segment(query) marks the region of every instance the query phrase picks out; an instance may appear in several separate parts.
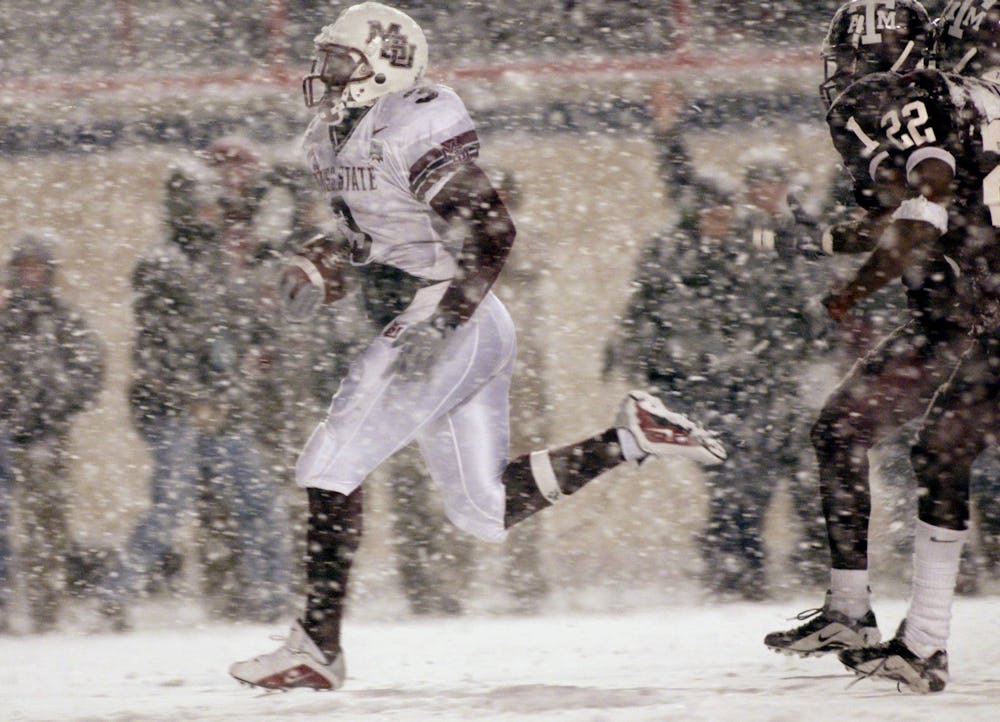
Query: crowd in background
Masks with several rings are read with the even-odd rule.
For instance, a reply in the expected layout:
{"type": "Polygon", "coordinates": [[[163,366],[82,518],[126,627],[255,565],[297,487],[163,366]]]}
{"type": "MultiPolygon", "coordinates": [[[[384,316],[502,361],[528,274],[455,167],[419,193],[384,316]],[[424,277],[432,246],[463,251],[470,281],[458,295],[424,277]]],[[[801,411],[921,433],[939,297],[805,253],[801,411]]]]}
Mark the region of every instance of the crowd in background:
{"type": "MultiPolygon", "coordinates": [[[[3,402],[0,425],[0,612],[8,607],[20,573],[34,631],[54,628],[62,599],[71,594],[93,596],[113,628],[128,629],[130,605],[141,596],[175,588],[184,565],[199,565],[197,591],[210,613],[224,618],[269,621],[281,616],[292,594],[290,569],[304,557],[292,520],[296,503],[291,465],[311,419],[325,407],[346,371],[347,358],[384,322],[356,290],[308,327],[285,323],[272,299],[271,283],[284,255],[318,230],[322,215],[308,176],[295,164],[268,161],[263,150],[245,137],[224,136],[176,161],[163,188],[164,237],[139,259],[132,273],[135,332],[128,397],[134,425],[152,457],[148,505],[120,549],[78,549],[68,528],[73,481],[65,450],[72,416],[90,405],[104,383],[103,344],[54,290],[59,246],[52,236],[27,233],[16,243],[8,260],[0,319],[3,402]],[[194,522],[197,551],[183,545],[182,532],[194,522]]],[[[832,330],[810,305],[837,272],[831,261],[756,248],[753,239],[792,223],[793,169],[779,152],[745,162],[736,191],[700,173],[687,159],[683,136],[659,138],[673,150],[662,167],[665,197],[678,204],[679,218],[649,240],[639,257],[630,289],[622,289],[622,322],[606,345],[605,379],[618,373],[721,432],[731,453],[728,464],[706,472],[707,520],[693,542],[701,554],[702,584],[714,598],[767,598],[766,517],[777,492],[784,487],[791,495],[795,544],[790,561],[801,585],[821,585],[827,565],[809,430],[815,411],[803,389],[813,369],[827,363],[842,369],[890,327],[903,309],[897,288],[880,293],[851,324],[832,330]]],[[[475,568],[474,548],[457,542],[433,500],[429,477],[415,454],[404,454],[378,471],[392,507],[392,536],[401,586],[412,614],[460,614],[475,568]]],[[[511,445],[523,449],[547,443],[544,341],[524,322],[512,412],[533,421],[511,445]]],[[[537,611],[549,591],[539,545],[541,526],[529,525],[510,540],[501,584],[517,611],[537,611]]],[[[540,275],[527,242],[520,244],[498,285],[498,294],[510,296],[513,310],[537,308],[540,275]]],[[[900,492],[912,483],[902,434],[881,465],[900,492]]],[[[978,474],[981,506],[992,509],[995,464],[985,459],[978,474]]],[[[520,192],[512,172],[498,168],[495,179],[516,214],[520,192]]],[[[983,538],[983,561],[995,569],[997,538],[991,525],[983,538]]],[[[849,203],[834,185],[822,214],[840,214],[849,203]]],[[[969,561],[964,591],[975,591],[975,561],[969,561]]],[[[9,627],[9,615],[0,614],[0,628],[9,627]]]]}
{"type": "MultiPolygon", "coordinates": [[[[293,565],[303,561],[302,534],[292,528],[297,503],[292,466],[312,420],[325,409],[344,375],[353,350],[379,331],[385,321],[356,286],[342,302],[324,308],[314,324],[294,325],[283,319],[273,297],[275,270],[287,254],[318,232],[322,214],[311,178],[296,164],[270,160],[262,148],[246,137],[224,135],[198,151],[185,153],[174,162],[163,185],[163,237],[139,258],[131,274],[135,331],[131,346],[131,378],[125,391],[135,430],[148,448],[151,464],[146,507],[119,548],[85,548],[75,543],[69,526],[74,492],[67,440],[73,415],[89,407],[104,387],[104,348],[78,311],[61,302],[56,284],[57,238],[30,233],[17,240],[6,262],[0,319],[0,630],[9,629],[15,592],[22,589],[32,631],[45,632],[57,626],[60,606],[71,596],[93,597],[111,629],[129,629],[134,601],[162,591],[197,595],[214,617],[267,622],[284,614],[292,593],[293,565]],[[183,571],[196,564],[198,589],[182,589],[183,571]],[[194,550],[184,536],[194,525],[194,550]]],[[[460,613],[475,563],[467,545],[450,543],[456,534],[434,502],[431,481],[415,453],[401,455],[378,470],[392,503],[393,535],[403,591],[413,614],[460,613]]],[[[536,526],[529,526],[511,542],[505,583],[518,610],[534,610],[547,590],[540,568],[536,526]]],[[[545,437],[545,396],[540,391],[543,350],[527,335],[515,394],[536,419],[514,443],[527,447],[545,437]]],[[[520,252],[500,283],[522,309],[531,304],[539,273],[520,252]]],[[[512,174],[498,169],[498,183],[516,208],[518,190],[512,174]]]]}
{"type": "MultiPolygon", "coordinates": [[[[278,53],[287,53],[287,61],[299,65],[311,56],[311,39],[317,30],[351,2],[318,2],[311,0],[183,0],[166,4],[152,0],[126,0],[116,3],[109,19],[109,3],[93,0],[8,0],[0,25],[0,64],[7,78],[116,71],[168,73],[264,70],[278,53]]],[[[436,54],[434,61],[482,64],[548,57],[660,54],[674,50],[691,35],[702,39],[717,51],[735,44],[761,43],[798,48],[819,46],[826,25],[815,18],[829,18],[840,3],[835,0],[802,0],[728,4],[654,0],[560,0],[551,4],[525,0],[497,3],[487,0],[401,0],[393,4],[413,17],[426,31],[436,54]]]]}
{"type": "MultiPolygon", "coordinates": [[[[93,403],[104,384],[104,350],[80,313],[60,300],[54,281],[59,259],[58,239],[30,232],[15,240],[0,282],[0,629],[8,629],[11,595],[22,587],[34,632],[56,626],[62,599],[85,588],[117,628],[128,627],[128,608],[137,596],[171,587],[185,563],[202,566],[200,594],[213,613],[230,619],[269,620],[282,616],[291,593],[289,568],[302,558],[295,518],[291,464],[310,424],[335,392],[353,350],[379,327],[358,293],[331,307],[308,330],[284,323],[270,299],[269,282],[284,253],[316,231],[322,216],[306,174],[298,166],[274,162],[246,138],[221,137],[174,167],[164,187],[164,237],[139,261],[132,275],[136,327],[128,398],[135,426],[153,458],[148,507],[120,549],[76,550],[67,521],[72,494],[66,443],[73,417],[93,403]],[[197,528],[198,559],[185,558],[179,531],[193,520],[197,528]]],[[[784,483],[792,496],[796,542],[792,561],[804,584],[819,584],[828,567],[808,432],[813,413],[800,384],[815,364],[847,365],[899,319],[902,297],[889,290],[870,301],[853,325],[833,332],[813,315],[809,303],[826,289],[834,263],[753,249],[753,233],[791,223],[792,168],[780,157],[744,164],[736,191],[700,176],[685,155],[682,136],[653,135],[664,154],[663,188],[680,217],[643,247],[630,290],[621,289],[623,323],[609,343],[606,370],[660,393],[669,405],[722,432],[732,460],[707,474],[708,518],[697,539],[705,588],[719,597],[765,598],[765,516],[776,492],[784,483]]],[[[174,4],[131,2],[142,42],[125,55],[99,10],[105,3],[15,0],[0,21],[0,62],[10,76],[68,71],[119,69],[124,56],[135,70],[188,71],[198,67],[261,67],[269,57],[266,3],[193,0],[174,4]],[[25,27],[57,29],[68,44],[27,53],[25,27]]],[[[396,2],[432,33],[443,60],[484,63],[563,54],[665,53],[678,44],[669,4],[637,0],[492,3],[396,2]]],[[[406,598],[413,613],[460,613],[473,565],[468,545],[452,544],[415,455],[403,454],[379,471],[392,495],[396,558],[406,598]]],[[[817,46],[825,26],[807,19],[828,16],[839,2],[776,2],[745,5],[692,4],[687,22],[718,37],[817,46]]],[[[536,423],[512,441],[516,452],[547,444],[543,341],[520,324],[520,356],[512,407],[536,423]]],[[[504,583],[521,611],[536,610],[549,591],[537,543],[540,526],[527,524],[511,537],[504,583]]],[[[292,57],[307,57],[314,29],[337,14],[337,4],[286,1],[283,19],[292,57]]],[[[497,292],[511,291],[529,309],[540,282],[539,270],[518,244],[497,292]]],[[[978,471],[978,501],[984,519],[997,519],[994,466],[985,458],[978,471]]],[[[1000,565],[1000,535],[990,527],[982,537],[980,564],[1000,565]]],[[[885,477],[900,485],[910,483],[901,453],[886,453],[885,477]]],[[[497,182],[517,216],[517,183],[509,172],[497,182]]],[[[820,215],[839,213],[848,203],[834,185],[820,215]]]]}
{"type": "Polygon", "coordinates": [[[68,439],[73,417],[92,403],[104,383],[105,348],[79,311],[66,303],[55,288],[59,249],[57,239],[48,234],[26,233],[16,240],[0,281],[0,632],[9,628],[8,612],[16,579],[21,576],[28,597],[32,629],[45,632],[56,626],[61,599],[66,592],[63,565],[71,547],[70,520],[72,515],[73,483],[68,439]],[[15,567],[13,532],[15,507],[21,519],[20,553],[15,567]]]}

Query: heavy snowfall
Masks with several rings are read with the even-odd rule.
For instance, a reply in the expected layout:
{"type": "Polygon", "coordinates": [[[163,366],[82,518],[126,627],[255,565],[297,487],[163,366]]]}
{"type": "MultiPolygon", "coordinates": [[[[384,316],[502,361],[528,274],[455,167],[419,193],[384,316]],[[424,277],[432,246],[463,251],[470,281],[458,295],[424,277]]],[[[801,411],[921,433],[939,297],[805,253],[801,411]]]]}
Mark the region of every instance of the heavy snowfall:
{"type": "MultiPolygon", "coordinates": [[[[849,364],[900,319],[902,292],[892,285],[837,331],[818,321],[809,309],[858,259],[785,261],[735,250],[721,254],[713,268],[684,276],[694,253],[672,255],[671,239],[716,200],[735,209],[734,234],[763,219],[787,223],[793,201],[819,221],[843,208],[842,181],[817,90],[823,72],[818,50],[838,0],[741,3],[634,0],[392,2],[423,25],[431,52],[427,76],[458,91],[482,137],[481,162],[506,195],[519,236],[497,289],[518,327],[519,356],[512,393],[512,455],[569,442],[607,428],[625,391],[638,386],[667,394],[667,405],[723,427],[733,463],[709,473],[681,459],[619,468],[513,531],[504,546],[486,545],[450,528],[416,456],[406,453],[366,482],[365,536],[355,565],[344,632],[348,681],[336,692],[267,693],[241,686],[226,673],[231,663],[275,648],[302,606],[303,493],[294,487],[291,465],[367,331],[354,298],[323,313],[323,328],[284,325],[266,303],[274,258],[327,219],[298,156],[298,140],[310,119],[299,84],[310,63],[313,35],[351,2],[275,0],[3,0],[0,40],[0,321],[16,303],[13,262],[25,233],[43,233],[55,291],[101,342],[100,388],[69,411],[57,445],[65,465],[40,489],[19,470],[40,437],[8,420],[38,397],[57,409],[68,378],[42,349],[0,348],[5,370],[29,359],[18,382],[0,385],[0,448],[16,460],[0,470],[0,562],[0,720],[37,722],[197,720],[315,720],[621,722],[675,720],[993,720],[1000,700],[1000,488],[995,457],[986,454],[973,480],[973,527],[953,611],[949,684],[943,694],[918,697],[882,680],[856,679],[833,658],[780,657],[763,646],[764,634],[800,623],[794,615],[821,605],[829,576],[809,427],[849,364]],[[221,444],[199,458],[194,502],[177,505],[176,528],[123,620],[109,615],[97,588],[153,503],[177,503],[177,491],[150,498],[156,459],[135,393],[145,313],[137,269],[170,243],[178,211],[169,198],[172,172],[200,167],[218,139],[232,141],[264,171],[246,233],[251,281],[239,278],[234,306],[197,277],[186,279],[197,318],[153,339],[154,352],[212,340],[220,327],[259,324],[236,363],[227,344],[211,344],[173,390],[191,400],[196,432],[221,444]],[[221,440],[253,439],[272,502],[266,534],[233,519],[221,440]],[[240,564],[251,558],[279,566],[268,579],[248,579],[240,564]],[[242,395],[218,392],[212,381],[230,372],[240,375],[242,395]],[[774,197],[747,195],[750,180],[771,186],[774,197]],[[657,297],[683,275],[686,295],[657,297]]],[[[916,495],[900,434],[873,451],[872,587],[882,637],[891,636],[906,610],[916,495]]],[[[932,17],[946,3],[927,0],[932,17]]]]}

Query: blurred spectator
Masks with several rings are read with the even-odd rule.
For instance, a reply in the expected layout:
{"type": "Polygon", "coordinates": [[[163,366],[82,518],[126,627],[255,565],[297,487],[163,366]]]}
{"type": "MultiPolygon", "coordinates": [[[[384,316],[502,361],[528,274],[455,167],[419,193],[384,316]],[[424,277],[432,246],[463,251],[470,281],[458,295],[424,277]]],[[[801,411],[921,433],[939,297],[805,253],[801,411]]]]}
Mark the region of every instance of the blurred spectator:
{"type": "Polygon", "coordinates": [[[105,366],[104,346],[79,313],[59,297],[56,287],[57,240],[49,233],[29,233],[17,240],[8,263],[7,291],[0,307],[0,532],[4,537],[0,547],[0,602],[9,601],[12,590],[11,498],[15,499],[21,526],[18,570],[26,582],[27,602],[33,632],[45,632],[55,627],[65,590],[64,560],[71,543],[68,516],[73,491],[68,470],[68,444],[72,418],[94,400],[103,386],[105,366]]]}
{"type": "MultiPolygon", "coordinates": [[[[313,428],[314,415],[325,410],[346,369],[343,353],[358,340],[358,323],[367,327],[360,310],[352,312],[347,301],[324,310],[324,322],[316,326],[286,323],[270,303],[275,267],[284,254],[321,232],[328,212],[307,169],[297,163],[265,160],[261,150],[244,136],[224,135],[209,144],[199,155],[220,173],[223,245],[244,258],[243,265],[261,286],[257,290],[264,306],[261,311],[273,321],[274,340],[267,357],[267,373],[257,375],[253,396],[252,429],[261,449],[268,477],[282,488],[282,501],[288,512],[293,548],[292,563],[302,564],[305,557],[305,531],[294,527],[306,518],[305,500],[294,483],[294,460],[313,428]]],[[[214,592],[232,576],[236,559],[227,541],[226,505],[203,493],[199,511],[203,525],[207,591],[214,592]]],[[[292,584],[304,578],[304,574],[292,575],[292,584]]]]}
{"type": "Polygon", "coordinates": [[[454,615],[462,612],[464,595],[468,590],[474,571],[472,545],[455,542],[463,534],[451,524],[446,524],[443,512],[434,495],[433,483],[416,446],[410,446],[386,461],[377,473],[385,480],[391,506],[392,540],[403,591],[411,612],[416,615],[454,615]]]}
{"type": "Polygon", "coordinates": [[[634,280],[634,292],[625,313],[623,339],[610,344],[607,368],[621,364],[632,378],[654,387],[669,406],[703,420],[707,427],[720,430],[731,455],[725,465],[705,470],[709,497],[707,526],[699,536],[706,588],[719,595],[758,599],[766,595],[764,519],[774,493],[783,481],[788,484],[803,536],[796,551],[796,565],[808,580],[814,565],[818,573],[825,568],[818,555],[823,546],[822,516],[813,495],[800,492],[812,460],[800,396],[800,375],[810,352],[811,327],[803,312],[809,295],[808,272],[801,260],[754,249],[752,237],[785,222],[788,175],[782,166],[762,161],[745,169],[741,203],[713,183],[691,176],[678,226],[653,238],[642,253],[634,280]]]}
{"type": "Polygon", "coordinates": [[[815,310],[814,299],[828,270],[816,262],[794,253],[780,254],[755,247],[759,240],[794,225],[787,200],[791,186],[789,169],[781,158],[765,155],[747,161],[743,179],[743,196],[734,249],[746,259],[740,290],[740,321],[749,336],[743,368],[733,367],[730,372],[737,380],[733,389],[742,423],[740,446],[750,465],[743,474],[736,470],[726,476],[734,482],[713,490],[709,525],[705,535],[706,559],[717,559],[717,542],[722,541],[722,561],[727,570],[718,581],[722,587],[739,586],[746,597],[763,594],[765,555],[763,539],[765,514],[778,484],[787,482],[797,534],[790,563],[802,583],[815,584],[825,579],[827,566],[825,527],[814,484],[816,459],[807,433],[817,409],[810,406],[810,370],[829,359],[825,318],[815,310]],[[742,547],[742,563],[733,561],[742,547]]]}
{"type": "MultiPolygon", "coordinates": [[[[245,380],[248,396],[243,411],[246,417],[245,430],[251,434],[260,452],[263,477],[280,490],[283,519],[287,517],[285,506],[298,500],[301,495],[286,493],[294,490],[292,461],[309,433],[302,425],[302,405],[308,390],[298,349],[311,341],[293,325],[284,323],[272,297],[273,281],[279,259],[284,251],[319,231],[312,217],[318,197],[305,169],[292,164],[269,162],[254,141],[239,135],[222,135],[197,154],[217,175],[216,193],[221,212],[219,234],[228,286],[246,294],[236,315],[256,316],[258,322],[250,352],[256,358],[246,367],[249,377],[245,380]]],[[[239,527],[226,496],[217,493],[215,485],[205,484],[199,496],[199,515],[201,519],[203,589],[212,598],[234,601],[228,590],[239,584],[239,546],[231,542],[239,527]]]]}
{"type": "Polygon", "coordinates": [[[277,482],[267,473],[256,431],[258,382],[270,372],[275,331],[261,299],[265,297],[247,243],[223,241],[220,184],[203,163],[172,169],[166,185],[167,238],[137,264],[133,276],[137,333],[133,351],[134,376],[129,391],[136,427],[148,442],[153,456],[151,503],[128,539],[120,571],[108,576],[102,590],[105,611],[116,627],[126,627],[125,608],[131,594],[145,589],[151,573],[172,550],[176,535],[200,495],[209,495],[225,512],[224,539],[235,552],[234,578],[224,584],[210,577],[215,570],[206,568],[205,585],[223,591],[222,611],[233,618],[267,621],[280,613],[287,594],[287,526],[277,482]]]}

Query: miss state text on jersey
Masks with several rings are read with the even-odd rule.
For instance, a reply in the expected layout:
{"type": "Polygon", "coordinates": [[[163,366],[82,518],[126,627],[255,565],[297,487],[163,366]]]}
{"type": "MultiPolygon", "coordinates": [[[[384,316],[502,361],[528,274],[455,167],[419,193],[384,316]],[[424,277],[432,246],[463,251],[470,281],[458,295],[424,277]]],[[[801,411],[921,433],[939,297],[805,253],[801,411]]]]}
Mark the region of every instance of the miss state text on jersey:
{"type": "Polygon", "coordinates": [[[429,203],[456,169],[479,155],[479,140],[469,114],[458,95],[444,85],[423,86],[382,96],[368,110],[350,111],[349,119],[333,126],[322,114],[315,117],[304,135],[303,148],[306,161],[355,246],[352,260],[356,263],[378,262],[388,264],[421,278],[439,280],[452,278],[456,267],[454,257],[459,249],[450,247],[440,219],[429,203]],[[353,238],[363,238],[363,250],[353,238]]]}

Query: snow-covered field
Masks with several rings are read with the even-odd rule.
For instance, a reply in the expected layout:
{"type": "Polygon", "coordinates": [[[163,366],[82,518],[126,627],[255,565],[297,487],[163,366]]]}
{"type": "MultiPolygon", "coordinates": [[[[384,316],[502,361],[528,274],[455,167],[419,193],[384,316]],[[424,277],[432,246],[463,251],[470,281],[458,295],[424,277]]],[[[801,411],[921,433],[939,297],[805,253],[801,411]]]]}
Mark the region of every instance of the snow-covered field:
{"type": "MultiPolygon", "coordinates": [[[[441,619],[408,618],[398,622],[363,618],[349,621],[345,635],[349,673],[345,688],[335,693],[300,691],[265,694],[239,685],[226,674],[229,662],[276,646],[269,636],[283,631],[280,627],[207,623],[189,609],[179,608],[173,622],[157,621],[123,635],[71,633],[0,637],[0,718],[6,722],[28,720],[126,722],[153,721],[358,720],[488,722],[621,722],[679,720],[810,720],[936,721],[993,720],[1000,718],[1000,619],[995,595],[956,601],[951,658],[952,681],[944,692],[930,697],[899,693],[890,682],[855,679],[831,658],[801,659],[772,654],[760,644],[764,633],[787,626],[787,617],[819,600],[804,599],[763,603],[680,604],[608,614],[550,613],[535,617],[471,616],[441,619]]],[[[906,605],[902,600],[875,600],[883,634],[891,634],[906,605]]]]}

